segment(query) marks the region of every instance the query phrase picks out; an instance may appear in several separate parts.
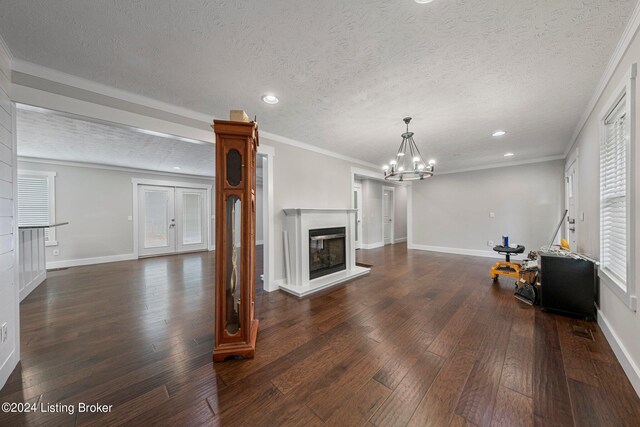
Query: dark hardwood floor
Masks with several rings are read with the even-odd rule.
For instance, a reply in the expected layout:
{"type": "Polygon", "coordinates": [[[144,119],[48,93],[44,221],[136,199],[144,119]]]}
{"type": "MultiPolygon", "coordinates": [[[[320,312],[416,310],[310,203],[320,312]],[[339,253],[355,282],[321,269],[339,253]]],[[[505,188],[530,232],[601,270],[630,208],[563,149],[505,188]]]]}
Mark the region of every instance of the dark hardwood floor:
{"type": "Polygon", "coordinates": [[[214,257],[210,252],[74,268],[50,273],[48,279],[21,304],[22,361],[0,393],[0,401],[61,404],[96,403],[114,405],[108,414],[58,413],[0,414],[0,425],[195,425],[262,426],[295,425],[457,426],[468,425],[620,426],[640,424],[640,402],[596,324],[548,314],[514,300],[512,283],[490,284],[488,259],[407,250],[402,244],[358,253],[359,261],[375,265],[370,275],[327,293],[300,300],[281,292],[259,293],[256,306],[260,323],[256,359],[212,364],[214,304],[214,257]],[[587,328],[591,334],[575,333],[574,326],[587,328]]]}

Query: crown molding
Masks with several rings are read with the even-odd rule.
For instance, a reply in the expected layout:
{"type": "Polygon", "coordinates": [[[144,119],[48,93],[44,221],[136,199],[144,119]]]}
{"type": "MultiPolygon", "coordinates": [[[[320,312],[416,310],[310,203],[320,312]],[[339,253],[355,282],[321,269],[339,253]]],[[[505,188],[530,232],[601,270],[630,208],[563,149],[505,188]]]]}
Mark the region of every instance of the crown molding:
{"type": "Polygon", "coordinates": [[[16,160],[23,162],[29,162],[33,163],[57,165],[64,166],[79,167],[93,169],[109,170],[134,173],[140,173],[164,176],[178,177],[182,178],[193,179],[211,180],[216,179],[214,175],[209,176],[205,175],[178,173],[137,168],[117,166],[113,165],[94,163],[74,161],[59,160],[33,157],[23,156],[18,156],[16,160]]]}
{"type": "MultiPolygon", "coordinates": [[[[136,94],[62,72],[29,62],[15,59],[12,67],[14,71],[46,80],[95,93],[101,95],[161,111],[194,120],[202,122],[208,126],[215,120],[221,118],[180,107],[141,95],[136,94]]],[[[378,168],[375,164],[348,156],[307,143],[266,131],[261,129],[261,137],[270,140],[298,148],[369,167],[378,168]]]]}
{"type": "Polygon", "coordinates": [[[571,142],[565,151],[564,156],[566,157],[576,144],[578,137],[595,108],[605,90],[633,40],[640,27],[640,2],[638,2],[635,7],[631,17],[613,53],[597,86],[593,95],[579,120],[571,138],[571,142]]]}
{"type": "Polygon", "coordinates": [[[501,168],[506,167],[517,166],[529,164],[540,163],[557,160],[563,160],[567,157],[563,154],[560,155],[550,156],[523,160],[489,164],[482,166],[440,172],[433,175],[443,175],[476,171],[491,169],[501,168]]]}

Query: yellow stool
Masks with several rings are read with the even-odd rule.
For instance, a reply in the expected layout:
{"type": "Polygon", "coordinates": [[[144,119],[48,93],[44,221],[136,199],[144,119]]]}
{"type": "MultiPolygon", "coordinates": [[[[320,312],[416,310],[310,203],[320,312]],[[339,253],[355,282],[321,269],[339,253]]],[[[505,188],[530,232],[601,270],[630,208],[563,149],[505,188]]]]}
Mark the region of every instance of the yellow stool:
{"type": "Polygon", "coordinates": [[[501,254],[505,255],[505,261],[498,261],[491,269],[491,277],[494,283],[498,281],[498,276],[506,276],[513,277],[517,283],[522,275],[521,264],[517,262],[511,262],[511,256],[521,254],[525,251],[525,247],[519,244],[516,248],[501,246],[495,246],[493,250],[501,254]]]}

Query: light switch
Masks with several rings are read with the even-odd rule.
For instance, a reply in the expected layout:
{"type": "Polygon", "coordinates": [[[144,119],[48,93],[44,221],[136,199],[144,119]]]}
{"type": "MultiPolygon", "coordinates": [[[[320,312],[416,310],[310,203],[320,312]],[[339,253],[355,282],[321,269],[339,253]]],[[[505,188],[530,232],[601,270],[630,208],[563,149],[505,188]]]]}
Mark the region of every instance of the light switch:
{"type": "Polygon", "coordinates": [[[128,221],[132,221],[133,219],[133,217],[131,216],[129,216],[127,217],[128,221]]]}
{"type": "Polygon", "coordinates": [[[489,218],[495,218],[495,212],[490,212],[489,216],[491,217],[489,218]]]}

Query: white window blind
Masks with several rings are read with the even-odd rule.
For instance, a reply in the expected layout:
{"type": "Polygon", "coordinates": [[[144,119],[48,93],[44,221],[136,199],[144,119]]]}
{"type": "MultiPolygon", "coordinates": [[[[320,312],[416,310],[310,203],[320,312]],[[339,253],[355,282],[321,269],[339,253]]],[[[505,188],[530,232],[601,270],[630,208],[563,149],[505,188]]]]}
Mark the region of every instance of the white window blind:
{"type": "MultiPolygon", "coordinates": [[[[18,172],[18,222],[19,226],[43,225],[47,225],[53,222],[54,215],[53,214],[53,177],[49,174],[25,174],[18,172]]],[[[55,238],[51,229],[44,229],[46,242],[52,242],[55,238]]]]}
{"type": "Polygon", "coordinates": [[[629,120],[627,116],[626,97],[623,97],[605,120],[605,134],[601,145],[600,158],[601,237],[601,265],[607,274],[616,280],[617,284],[626,290],[627,276],[628,231],[629,227],[628,214],[628,182],[629,130],[629,120]]]}

